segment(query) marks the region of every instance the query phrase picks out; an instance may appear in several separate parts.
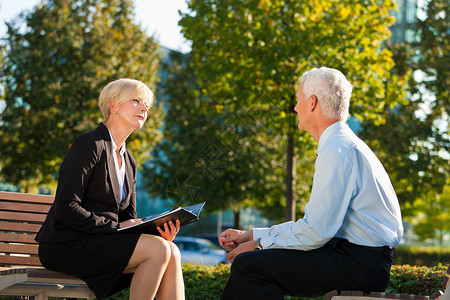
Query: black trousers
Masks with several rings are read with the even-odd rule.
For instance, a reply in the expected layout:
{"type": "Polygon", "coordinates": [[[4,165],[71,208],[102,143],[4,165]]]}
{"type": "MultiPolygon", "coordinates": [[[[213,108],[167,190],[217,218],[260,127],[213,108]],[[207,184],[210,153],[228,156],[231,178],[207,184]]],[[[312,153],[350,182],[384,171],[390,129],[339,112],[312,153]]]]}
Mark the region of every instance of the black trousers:
{"type": "Polygon", "coordinates": [[[386,247],[368,247],[351,244],[347,240],[334,238],[321,248],[309,251],[278,249],[269,249],[242,253],[236,257],[231,267],[231,274],[221,298],[223,300],[278,299],[282,300],[284,295],[304,297],[314,297],[323,295],[332,290],[385,291],[390,280],[390,270],[393,259],[393,250],[386,247]]]}

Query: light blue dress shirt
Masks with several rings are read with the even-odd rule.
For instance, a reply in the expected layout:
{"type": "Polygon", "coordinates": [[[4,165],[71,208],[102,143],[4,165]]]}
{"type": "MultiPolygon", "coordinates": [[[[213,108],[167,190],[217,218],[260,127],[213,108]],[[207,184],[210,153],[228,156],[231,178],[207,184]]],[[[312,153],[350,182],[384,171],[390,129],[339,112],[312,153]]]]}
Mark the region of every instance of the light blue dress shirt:
{"type": "Polygon", "coordinates": [[[364,142],[356,136],[345,122],[336,122],[330,126],[322,133],[319,142],[312,189],[310,199],[305,208],[304,217],[295,222],[287,222],[267,228],[257,228],[253,229],[254,240],[261,238],[260,242],[263,248],[281,248],[305,250],[312,250],[322,246],[334,237],[343,238],[354,244],[379,247],[386,246],[393,248],[397,247],[403,234],[403,229],[400,209],[397,197],[390,180],[384,168],[376,156],[364,142]]]}

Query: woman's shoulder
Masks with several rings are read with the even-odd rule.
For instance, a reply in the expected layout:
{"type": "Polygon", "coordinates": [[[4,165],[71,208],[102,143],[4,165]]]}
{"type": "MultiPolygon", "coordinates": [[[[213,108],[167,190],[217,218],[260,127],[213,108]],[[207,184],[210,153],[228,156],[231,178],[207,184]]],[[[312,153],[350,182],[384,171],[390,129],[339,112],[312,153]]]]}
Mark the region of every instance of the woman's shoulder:
{"type": "Polygon", "coordinates": [[[86,132],[80,135],[76,138],[75,139],[72,144],[71,149],[80,149],[80,148],[86,151],[90,150],[95,152],[98,153],[104,149],[105,147],[105,140],[104,135],[101,130],[99,125],[96,129],[86,132]]]}

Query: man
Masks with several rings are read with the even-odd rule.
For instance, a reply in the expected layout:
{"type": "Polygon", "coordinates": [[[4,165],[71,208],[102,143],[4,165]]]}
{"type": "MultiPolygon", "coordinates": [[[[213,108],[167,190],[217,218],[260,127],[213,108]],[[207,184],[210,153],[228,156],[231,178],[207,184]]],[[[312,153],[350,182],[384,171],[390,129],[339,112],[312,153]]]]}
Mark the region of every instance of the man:
{"type": "Polygon", "coordinates": [[[310,133],[318,143],[317,156],[311,196],[305,208],[304,217],[296,222],[287,222],[267,228],[258,228],[248,231],[228,229],[219,235],[219,243],[229,252],[227,258],[232,262],[230,278],[220,299],[283,299],[283,294],[305,297],[315,297],[334,290],[384,291],[388,285],[394,250],[400,242],[403,232],[399,203],[389,178],[381,163],[367,145],[354,134],[345,122],[349,113],[349,103],[352,87],[343,74],[337,70],[323,67],[305,72],[300,79],[300,86],[296,95],[298,102],[294,109],[298,115],[298,128],[310,133]]]}

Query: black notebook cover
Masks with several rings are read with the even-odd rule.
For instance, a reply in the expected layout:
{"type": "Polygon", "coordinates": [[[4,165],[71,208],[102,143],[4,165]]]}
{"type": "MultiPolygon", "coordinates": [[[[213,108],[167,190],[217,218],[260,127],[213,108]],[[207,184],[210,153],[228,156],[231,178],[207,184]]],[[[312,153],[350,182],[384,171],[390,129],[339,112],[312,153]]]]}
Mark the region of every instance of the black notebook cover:
{"type": "Polygon", "coordinates": [[[194,205],[185,207],[177,207],[170,211],[167,211],[163,213],[142,218],[143,222],[139,224],[136,224],[131,226],[118,229],[118,231],[129,232],[138,232],[150,234],[159,235],[159,233],[155,227],[161,226],[163,230],[163,224],[172,221],[174,222],[178,219],[180,222],[180,226],[183,226],[199,220],[199,216],[202,209],[205,204],[205,202],[194,205]]]}

